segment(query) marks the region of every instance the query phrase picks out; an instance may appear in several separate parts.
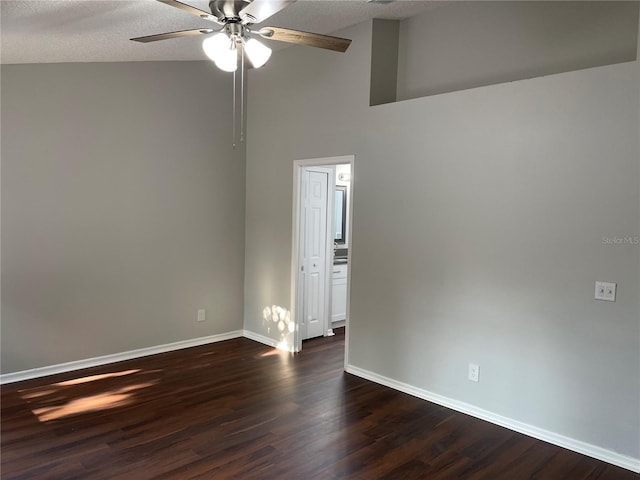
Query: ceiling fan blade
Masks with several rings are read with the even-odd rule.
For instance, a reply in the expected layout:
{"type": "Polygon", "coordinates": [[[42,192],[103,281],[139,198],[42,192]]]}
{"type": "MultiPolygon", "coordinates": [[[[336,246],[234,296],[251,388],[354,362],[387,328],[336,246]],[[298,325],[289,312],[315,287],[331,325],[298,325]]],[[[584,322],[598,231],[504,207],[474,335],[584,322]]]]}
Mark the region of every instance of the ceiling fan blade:
{"type": "Polygon", "coordinates": [[[193,29],[191,30],[186,30],[170,32],[165,33],[146,36],[133,38],[129,40],[138,42],[145,43],[162,40],[181,37],[194,35],[209,34],[215,31],[212,29],[193,29]]]}
{"type": "Polygon", "coordinates": [[[191,14],[195,15],[201,18],[209,20],[218,21],[218,19],[209,12],[200,9],[187,4],[181,2],[177,0],[156,0],[160,2],[179,9],[191,14]]]}
{"type": "Polygon", "coordinates": [[[260,23],[279,11],[296,1],[297,0],[255,0],[238,13],[245,24],[251,24],[260,23]]]}
{"type": "Polygon", "coordinates": [[[353,40],[331,36],[289,29],[278,27],[264,27],[257,32],[264,38],[290,43],[300,44],[341,52],[345,52],[353,40]]]}

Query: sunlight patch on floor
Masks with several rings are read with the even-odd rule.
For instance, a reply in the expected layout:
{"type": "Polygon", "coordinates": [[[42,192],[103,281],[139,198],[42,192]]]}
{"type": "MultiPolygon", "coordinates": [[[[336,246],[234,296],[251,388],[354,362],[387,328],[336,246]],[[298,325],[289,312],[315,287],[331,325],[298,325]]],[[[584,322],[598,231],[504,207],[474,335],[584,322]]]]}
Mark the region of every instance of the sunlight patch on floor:
{"type": "Polygon", "coordinates": [[[260,357],[267,357],[277,355],[282,355],[284,352],[282,350],[275,348],[273,349],[268,351],[261,354],[260,357]]]}
{"type": "Polygon", "coordinates": [[[158,382],[153,381],[129,386],[95,395],[73,399],[62,405],[58,405],[39,408],[35,408],[32,410],[40,422],[46,422],[59,419],[66,417],[113,408],[130,404],[133,400],[133,392],[145,388],[150,387],[158,382]]]}
{"type": "Polygon", "coordinates": [[[60,382],[52,385],[57,386],[69,386],[76,385],[93,381],[103,380],[104,379],[129,375],[137,373],[141,371],[139,368],[130,370],[105,374],[96,375],[60,382]]]}
{"type": "Polygon", "coordinates": [[[130,369],[115,372],[85,376],[80,377],[33,388],[24,389],[19,391],[20,397],[30,406],[31,410],[40,422],[46,422],[71,416],[113,408],[131,404],[134,400],[135,393],[142,389],[150,387],[158,383],[159,378],[142,381],[137,374],[151,375],[161,370],[152,370],[144,372],[140,369],[130,369]],[[120,382],[124,381],[130,385],[114,389],[113,378],[120,382]],[[92,395],[87,395],[87,385],[92,382],[92,395]],[[96,389],[103,392],[95,394],[96,389]]]}

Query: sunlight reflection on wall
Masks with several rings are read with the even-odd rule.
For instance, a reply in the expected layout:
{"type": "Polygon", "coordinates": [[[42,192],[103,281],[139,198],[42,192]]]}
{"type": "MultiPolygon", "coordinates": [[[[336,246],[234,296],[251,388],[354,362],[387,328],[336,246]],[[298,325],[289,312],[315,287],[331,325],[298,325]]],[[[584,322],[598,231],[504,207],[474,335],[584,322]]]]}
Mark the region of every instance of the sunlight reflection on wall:
{"type": "Polygon", "coordinates": [[[291,319],[291,315],[290,311],[280,306],[273,305],[271,306],[266,306],[263,310],[263,324],[266,328],[268,334],[271,334],[272,329],[277,330],[278,338],[277,348],[283,350],[290,352],[294,352],[294,344],[292,335],[295,331],[296,327],[295,323],[291,319]]]}

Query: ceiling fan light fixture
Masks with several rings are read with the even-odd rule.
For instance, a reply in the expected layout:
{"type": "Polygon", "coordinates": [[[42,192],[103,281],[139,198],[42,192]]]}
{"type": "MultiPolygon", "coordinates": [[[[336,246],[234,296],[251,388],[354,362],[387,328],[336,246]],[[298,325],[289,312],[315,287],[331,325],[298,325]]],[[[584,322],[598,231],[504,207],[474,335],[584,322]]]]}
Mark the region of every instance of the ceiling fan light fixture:
{"type": "Polygon", "coordinates": [[[226,34],[222,32],[204,39],[202,46],[205,53],[216,65],[220,69],[227,72],[233,72],[237,70],[237,51],[235,41],[226,34]]]}
{"type": "Polygon", "coordinates": [[[271,49],[259,41],[253,38],[252,38],[245,42],[245,50],[250,61],[255,68],[259,68],[265,64],[269,59],[271,55],[272,51],[271,49]]]}

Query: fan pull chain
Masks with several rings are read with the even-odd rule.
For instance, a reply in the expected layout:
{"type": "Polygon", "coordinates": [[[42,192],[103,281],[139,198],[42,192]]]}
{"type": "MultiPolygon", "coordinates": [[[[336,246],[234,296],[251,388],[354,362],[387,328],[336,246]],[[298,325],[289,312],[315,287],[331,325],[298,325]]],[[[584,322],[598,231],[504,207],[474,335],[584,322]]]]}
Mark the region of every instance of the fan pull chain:
{"type": "Polygon", "coordinates": [[[232,122],[233,124],[232,128],[233,144],[233,149],[237,148],[236,147],[236,73],[234,70],[233,75],[233,107],[232,105],[233,113],[233,118],[232,122]]]}
{"type": "Polygon", "coordinates": [[[245,52],[244,45],[242,45],[241,52],[241,106],[240,119],[241,123],[240,130],[240,143],[244,142],[244,112],[245,114],[244,106],[245,84],[245,52]]]}

